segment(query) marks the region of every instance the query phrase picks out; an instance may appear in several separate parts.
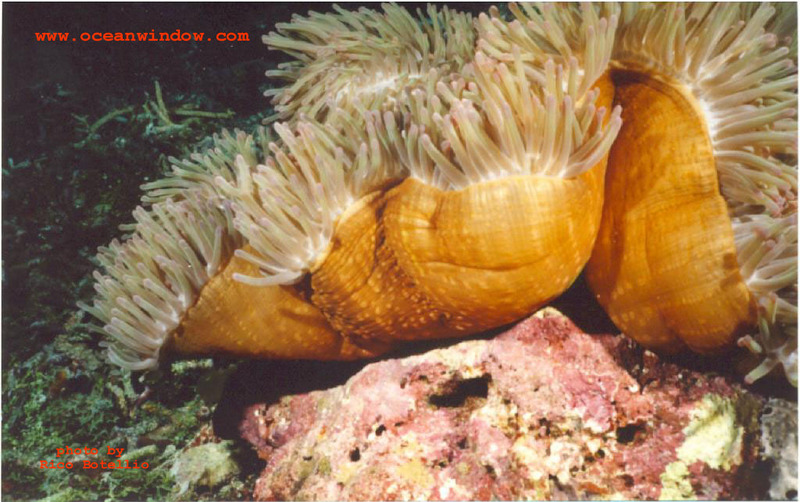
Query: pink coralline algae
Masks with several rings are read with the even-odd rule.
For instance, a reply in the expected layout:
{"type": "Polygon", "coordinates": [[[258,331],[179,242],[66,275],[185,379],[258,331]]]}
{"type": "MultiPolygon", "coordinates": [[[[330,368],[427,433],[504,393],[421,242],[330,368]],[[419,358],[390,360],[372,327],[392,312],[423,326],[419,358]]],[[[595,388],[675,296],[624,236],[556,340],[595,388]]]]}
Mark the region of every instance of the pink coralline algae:
{"type": "Polygon", "coordinates": [[[345,384],[332,389],[285,397],[274,405],[252,405],[240,427],[242,435],[255,445],[266,466],[255,486],[256,499],[350,500],[359,499],[547,499],[576,498],[687,499],[752,498],[764,496],[767,480],[755,471],[759,453],[759,416],[764,401],[720,377],[705,375],[665,363],[621,336],[587,335],[555,310],[546,309],[492,340],[469,341],[421,355],[369,364],[345,384]]]}

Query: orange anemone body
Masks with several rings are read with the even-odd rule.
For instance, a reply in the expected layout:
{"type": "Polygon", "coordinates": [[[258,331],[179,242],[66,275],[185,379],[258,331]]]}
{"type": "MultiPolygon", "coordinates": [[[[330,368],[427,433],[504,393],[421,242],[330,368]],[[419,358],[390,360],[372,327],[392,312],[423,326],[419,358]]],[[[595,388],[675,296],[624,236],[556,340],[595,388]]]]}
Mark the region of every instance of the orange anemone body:
{"type": "Polygon", "coordinates": [[[291,286],[254,287],[234,280],[233,273],[257,275],[257,267],[243,260],[233,258],[203,289],[196,303],[186,313],[183,320],[168,342],[169,348],[179,353],[199,355],[218,354],[246,357],[290,359],[347,360],[375,356],[387,350],[389,346],[373,343],[364,347],[358,346],[332,328],[323,314],[298,288],[291,286]]]}
{"type": "Polygon", "coordinates": [[[587,260],[599,222],[603,166],[596,167],[574,179],[565,180],[531,175],[488,181],[457,191],[442,191],[413,180],[408,180],[391,192],[384,215],[387,241],[400,265],[422,293],[445,314],[455,330],[452,334],[475,332],[516,320],[559,295],[573,282],[587,260]]]}

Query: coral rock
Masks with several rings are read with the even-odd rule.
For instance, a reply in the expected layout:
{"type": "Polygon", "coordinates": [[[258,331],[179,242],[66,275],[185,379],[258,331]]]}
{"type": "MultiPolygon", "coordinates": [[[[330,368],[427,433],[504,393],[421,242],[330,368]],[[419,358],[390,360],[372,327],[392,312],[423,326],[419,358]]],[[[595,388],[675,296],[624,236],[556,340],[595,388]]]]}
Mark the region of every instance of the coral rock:
{"type": "Polygon", "coordinates": [[[761,415],[762,439],[762,459],[771,465],[769,497],[774,500],[797,500],[798,470],[797,448],[798,444],[798,412],[797,403],[780,399],[773,398],[768,400],[761,415]]]}
{"type": "Polygon", "coordinates": [[[255,486],[256,499],[413,499],[710,498],[762,498],[768,489],[765,474],[756,472],[761,442],[759,420],[764,401],[721,377],[682,369],[640,349],[624,336],[587,335],[554,309],[546,309],[492,340],[469,341],[403,359],[388,360],[368,365],[343,386],[287,397],[272,405],[261,404],[250,407],[240,429],[268,463],[255,486]]]}
{"type": "Polygon", "coordinates": [[[170,471],[175,481],[178,491],[177,496],[179,497],[187,492],[191,488],[203,487],[212,488],[228,481],[239,472],[239,467],[232,458],[229,441],[221,443],[208,443],[187,449],[178,456],[170,471]]]}

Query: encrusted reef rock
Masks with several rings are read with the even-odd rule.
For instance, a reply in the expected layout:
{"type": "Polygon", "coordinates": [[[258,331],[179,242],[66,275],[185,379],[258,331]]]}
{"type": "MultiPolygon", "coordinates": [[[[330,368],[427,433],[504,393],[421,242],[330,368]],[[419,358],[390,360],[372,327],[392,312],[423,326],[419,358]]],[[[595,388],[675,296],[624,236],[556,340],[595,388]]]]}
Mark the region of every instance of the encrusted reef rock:
{"type": "Polygon", "coordinates": [[[239,429],[267,462],[254,490],[257,499],[548,499],[577,498],[676,499],[765,498],[770,475],[761,459],[761,426],[758,420],[765,402],[719,376],[709,376],[667,364],[622,336],[587,335],[554,309],[546,309],[490,341],[469,341],[416,356],[370,364],[343,385],[335,388],[282,398],[276,405],[252,405],[239,429]]]}
{"type": "Polygon", "coordinates": [[[798,492],[797,488],[798,462],[797,454],[798,436],[798,404],[780,399],[769,399],[764,407],[761,415],[762,441],[761,456],[771,467],[769,498],[776,500],[797,500],[798,492]]]}

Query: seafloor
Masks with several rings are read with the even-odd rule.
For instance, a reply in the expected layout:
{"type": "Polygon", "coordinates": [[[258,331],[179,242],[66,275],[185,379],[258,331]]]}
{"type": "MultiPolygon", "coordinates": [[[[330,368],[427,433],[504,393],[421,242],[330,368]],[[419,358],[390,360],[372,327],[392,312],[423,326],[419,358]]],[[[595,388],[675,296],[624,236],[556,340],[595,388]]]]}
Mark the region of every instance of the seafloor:
{"type": "MultiPolygon", "coordinates": [[[[168,156],[180,156],[208,145],[207,137],[224,128],[251,130],[271,111],[263,92],[270,86],[263,72],[284,60],[284,56],[267,50],[260,37],[296,12],[306,13],[307,4],[3,4],[2,343],[2,495],[9,500],[190,499],[248,499],[257,475],[264,465],[251,446],[240,440],[225,406],[218,406],[230,374],[241,383],[245,371],[266,376],[248,388],[251,402],[271,402],[283,395],[339,385],[366,363],[263,363],[211,360],[177,362],[155,374],[131,374],[105,363],[99,336],[85,328],[89,319],[75,308],[76,301],[91,299],[94,250],[121,234],[118,225],[131,222],[130,211],[138,204],[140,184],[162,175],[168,156]],[[250,42],[168,43],[56,42],[36,41],[35,33],[58,32],[176,31],[249,33],[250,42]],[[124,448],[130,461],[149,462],[146,470],[109,471],[40,469],[41,461],[57,460],[56,449],[65,447],[124,448]],[[202,483],[175,467],[178,454],[188,445],[209,442],[223,444],[224,459],[205,458],[222,477],[215,483],[202,483]],[[185,118],[177,110],[203,110],[212,116],[185,118]]],[[[613,327],[580,280],[556,305],[586,332],[611,332],[613,327]]],[[[727,371],[725,364],[696,359],[681,363],[706,370],[727,371]]],[[[794,396],[794,389],[764,385],[755,389],[763,394],[794,396]]],[[[327,3],[313,7],[315,11],[331,9],[327,3]]],[[[407,348],[405,354],[434,346],[407,348]]],[[[483,6],[472,4],[469,9],[478,13],[483,6]]]]}
{"type": "MultiPolygon", "coordinates": [[[[261,95],[268,85],[263,72],[281,56],[266,50],[259,37],[277,22],[288,21],[293,8],[284,4],[205,5],[201,4],[3,4],[3,246],[2,363],[3,375],[2,498],[21,500],[163,499],[169,497],[175,484],[168,468],[176,452],[209,429],[214,403],[197,390],[199,378],[209,378],[209,361],[186,362],[146,380],[108,365],[98,345],[101,337],[88,331],[75,303],[92,297],[92,258],[98,247],[121,235],[118,225],[131,222],[130,211],[138,204],[140,184],[162,175],[168,158],[196,150],[206,137],[224,128],[250,129],[269,113],[269,102],[261,95]],[[196,32],[248,32],[250,42],[222,43],[172,42],[168,43],[42,42],[35,40],[36,32],[157,32],[178,30],[196,32]],[[40,469],[40,461],[56,460],[56,448],[80,446],[99,448],[110,446],[140,451],[131,457],[150,463],[148,470],[113,472],[40,469]],[[215,112],[215,117],[188,118],[175,114],[180,108],[215,112]],[[159,86],[170,124],[160,116],[155,86],[159,86]]],[[[243,459],[240,480],[229,480],[224,490],[186,496],[198,498],[246,498],[245,480],[258,466],[243,459]]]]}

